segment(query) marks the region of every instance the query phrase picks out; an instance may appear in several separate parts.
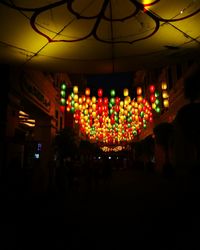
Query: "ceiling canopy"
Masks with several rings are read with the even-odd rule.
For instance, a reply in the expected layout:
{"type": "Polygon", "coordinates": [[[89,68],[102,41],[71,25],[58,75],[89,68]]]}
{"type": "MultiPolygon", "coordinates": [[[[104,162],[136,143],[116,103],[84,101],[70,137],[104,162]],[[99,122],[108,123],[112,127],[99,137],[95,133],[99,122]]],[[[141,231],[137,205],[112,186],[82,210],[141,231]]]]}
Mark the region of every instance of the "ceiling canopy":
{"type": "Polygon", "coordinates": [[[174,1],[162,0],[80,0],[5,0],[0,1],[0,20],[1,24],[0,43],[0,61],[30,67],[35,67],[43,70],[74,73],[107,73],[132,71],[141,68],[154,67],[188,58],[195,57],[200,55],[200,1],[196,0],[174,0],[174,1]]]}

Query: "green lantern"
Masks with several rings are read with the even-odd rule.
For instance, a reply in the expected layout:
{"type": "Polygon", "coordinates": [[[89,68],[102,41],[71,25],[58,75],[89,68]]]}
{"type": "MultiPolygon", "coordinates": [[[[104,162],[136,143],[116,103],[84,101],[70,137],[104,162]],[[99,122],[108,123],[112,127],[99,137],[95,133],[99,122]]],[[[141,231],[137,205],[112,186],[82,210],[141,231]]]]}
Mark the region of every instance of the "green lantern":
{"type": "Polygon", "coordinates": [[[63,107],[66,103],[66,102],[65,98],[61,98],[60,101],[60,103],[63,107]]]}
{"type": "Polygon", "coordinates": [[[110,100],[110,102],[113,106],[115,103],[115,98],[112,97],[110,100]]]}
{"type": "Polygon", "coordinates": [[[114,89],[113,88],[110,92],[110,94],[113,98],[116,94],[116,93],[114,89]]]}
{"type": "Polygon", "coordinates": [[[156,99],[159,95],[159,93],[156,89],[155,94],[156,99]]]}
{"type": "Polygon", "coordinates": [[[157,105],[160,103],[159,99],[156,99],[155,102],[156,106],[157,105]]]}
{"type": "Polygon", "coordinates": [[[64,83],[62,83],[61,86],[61,90],[62,90],[66,91],[67,85],[64,83]]]}
{"type": "Polygon", "coordinates": [[[60,104],[61,106],[65,106],[66,104],[66,99],[65,101],[66,96],[66,92],[67,86],[65,83],[62,83],[60,87],[61,88],[60,93],[60,104]]]}
{"type": "Polygon", "coordinates": [[[160,111],[160,107],[156,107],[155,111],[158,113],[160,113],[161,109],[160,111]]]}

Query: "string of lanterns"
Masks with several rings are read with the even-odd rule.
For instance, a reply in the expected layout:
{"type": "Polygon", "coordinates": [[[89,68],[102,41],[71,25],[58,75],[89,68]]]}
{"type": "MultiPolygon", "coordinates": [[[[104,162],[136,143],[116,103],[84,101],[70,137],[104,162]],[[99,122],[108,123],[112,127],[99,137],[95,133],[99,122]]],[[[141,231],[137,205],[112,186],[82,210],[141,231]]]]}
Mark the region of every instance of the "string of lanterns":
{"type": "Polygon", "coordinates": [[[160,107],[159,92],[155,90],[155,86],[151,85],[149,88],[149,102],[142,94],[142,88],[138,87],[136,92],[137,94],[136,98],[131,99],[128,89],[126,87],[123,91],[124,98],[117,97],[114,88],[110,92],[110,97],[103,97],[103,89],[98,89],[97,93],[98,97],[94,96],[90,97],[90,89],[86,87],[84,95],[79,95],[78,86],[74,86],[72,91],[68,96],[66,101],[66,85],[64,82],[61,86],[61,100],[60,100],[62,112],[65,108],[67,112],[73,113],[75,123],[79,125],[80,133],[92,142],[101,142],[105,144],[119,144],[123,142],[129,142],[133,140],[141,133],[142,129],[147,128],[148,124],[153,122],[153,111],[159,113],[161,109],[160,107]]]}

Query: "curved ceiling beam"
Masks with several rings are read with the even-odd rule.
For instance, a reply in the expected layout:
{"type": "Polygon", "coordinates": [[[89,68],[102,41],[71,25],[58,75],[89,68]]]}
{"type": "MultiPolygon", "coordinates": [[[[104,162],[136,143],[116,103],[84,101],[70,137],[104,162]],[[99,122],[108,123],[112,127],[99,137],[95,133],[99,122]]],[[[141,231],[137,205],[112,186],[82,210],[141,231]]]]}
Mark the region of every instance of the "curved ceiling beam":
{"type": "Polygon", "coordinates": [[[164,22],[167,23],[179,21],[189,18],[195,15],[200,12],[200,8],[192,13],[186,16],[180,18],[170,19],[166,19],[161,17],[152,11],[148,10],[147,6],[148,7],[154,5],[161,0],[156,0],[152,2],[147,4],[143,4],[135,0],[129,0],[135,7],[135,11],[129,15],[125,17],[112,19],[113,18],[106,17],[105,12],[107,8],[109,3],[112,0],[104,0],[102,6],[97,15],[91,16],[84,16],[74,10],[72,5],[76,0],[63,0],[49,4],[45,6],[34,8],[29,8],[17,6],[10,0],[10,4],[6,1],[2,0],[0,3],[4,4],[6,6],[19,11],[32,11],[33,13],[30,19],[30,24],[34,31],[40,35],[46,38],[50,43],[55,42],[75,42],[82,41],[92,36],[98,41],[105,43],[114,44],[125,43],[132,44],[138,41],[147,39],[155,34],[159,30],[160,26],[160,22],[164,22]],[[73,14],[76,19],[96,19],[94,25],[91,30],[85,36],[74,39],[56,39],[57,35],[62,35],[61,33],[67,26],[66,24],[59,32],[55,32],[55,36],[52,38],[40,30],[37,26],[36,20],[38,16],[44,12],[55,8],[63,5],[67,3],[67,8],[70,13],[73,14]],[[126,20],[130,19],[135,16],[140,10],[146,15],[150,17],[154,21],[155,25],[153,31],[149,35],[141,37],[137,39],[131,40],[107,40],[103,39],[98,36],[98,29],[100,24],[103,19],[110,22],[122,22],[126,20]]]}

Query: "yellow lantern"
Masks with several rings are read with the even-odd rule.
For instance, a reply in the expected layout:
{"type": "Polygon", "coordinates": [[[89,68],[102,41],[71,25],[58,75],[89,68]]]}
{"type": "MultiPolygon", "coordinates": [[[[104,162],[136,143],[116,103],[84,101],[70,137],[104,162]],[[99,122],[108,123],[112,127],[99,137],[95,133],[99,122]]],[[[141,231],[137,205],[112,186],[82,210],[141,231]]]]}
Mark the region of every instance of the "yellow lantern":
{"type": "Polygon", "coordinates": [[[169,107],[169,100],[167,99],[166,98],[163,102],[164,107],[167,108],[169,107]]]}
{"type": "Polygon", "coordinates": [[[124,102],[122,101],[120,101],[120,107],[123,108],[124,104],[124,102]]]}
{"type": "Polygon", "coordinates": [[[131,100],[130,96],[126,96],[124,100],[125,105],[128,105],[131,101],[131,100]]]}
{"type": "Polygon", "coordinates": [[[96,97],[94,95],[92,98],[92,103],[96,103],[96,97]]]}
{"type": "Polygon", "coordinates": [[[78,86],[74,86],[73,89],[74,94],[78,94],[78,86]]]}
{"type": "Polygon", "coordinates": [[[161,86],[162,90],[166,90],[167,88],[167,83],[166,82],[162,82],[161,86]]]}
{"type": "Polygon", "coordinates": [[[131,111],[132,107],[131,105],[128,105],[127,110],[130,111],[131,111]]]}
{"type": "Polygon", "coordinates": [[[81,97],[79,99],[79,104],[82,104],[83,101],[81,97]]]}
{"type": "Polygon", "coordinates": [[[165,99],[169,97],[168,93],[165,89],[162,93],[162,97],[165,99]]]}
{"type": "Polygon", "coordinates": [[[92,107],[93,111],[96,111],[96,104],[93,104],[92,107]]]}
{"type": "Polygon", "coordinates": [[[152,103],[152,108],[155,109],[156,108],[156,104],[154,103],[152,103]]]}
{"type": "Polygon", "coordinates": [[[74,101],[76,101],[77,102],[79,97],[78,96],[76,93],[74,96],[74,101]]]}
{"type": "Polygon", "coordinates": [[[96,118],[96,112],[94,110],[92,113],[92,117],[95,118],[96,118]]]}
{"type": "Polygon", "coordinates": [[[126,87],[123,91],[124,96],[127,97],[129,95],[129,91],[126,87]]]}
{"type": "Polygon", "coordinates": [[[79,104],[76,102],[74,105],[75,110],[78,110],[79,108],[79,104]]]}

